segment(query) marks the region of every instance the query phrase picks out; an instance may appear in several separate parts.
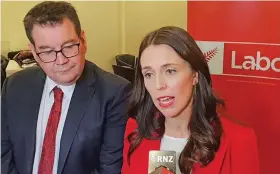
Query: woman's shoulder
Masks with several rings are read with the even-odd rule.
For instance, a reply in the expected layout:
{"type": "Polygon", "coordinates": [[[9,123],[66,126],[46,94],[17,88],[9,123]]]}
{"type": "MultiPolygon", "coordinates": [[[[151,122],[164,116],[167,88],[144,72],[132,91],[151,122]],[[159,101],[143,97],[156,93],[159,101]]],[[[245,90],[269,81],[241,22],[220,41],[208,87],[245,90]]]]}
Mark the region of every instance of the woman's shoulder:
{"type": "Polygon", "coordinates": [[[138,126],[137,122],[134,118],[130,117],[127,122],[126,126],[125,137],[126,137],[138,127],[138,126]]]}
{"type": "Polygon", "coordinates": [[[259,164],[258,147],[257,138],[255,132],[253,128],[241,122],[231,118],[220,118],[223,127],[223,131],[224,149],[226,148],[230,148],[230,153],[231,168],[232,172],[230,173],[251,173],[258,174],[259,172],[259,164]]]}
{"type": "Polygon", "coordinates": [[[221,122],[223,129],[224,134],[228,139],[241,140],[241,141],[245,139],[255,139],[256,136],[255,133],[254,129],[252,127],[233,118],[227,117],[220,117],[221,122]]]}

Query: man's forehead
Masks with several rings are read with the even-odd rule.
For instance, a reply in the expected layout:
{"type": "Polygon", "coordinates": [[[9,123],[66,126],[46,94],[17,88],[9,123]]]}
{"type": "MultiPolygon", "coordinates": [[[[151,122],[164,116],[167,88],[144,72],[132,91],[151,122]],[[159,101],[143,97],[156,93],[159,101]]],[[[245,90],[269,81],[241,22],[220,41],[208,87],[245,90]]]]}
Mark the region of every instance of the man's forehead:
{"type": "Polygon", "coordinates": [[[64,26],[62,27],[61,25],[51,26],[44,26],[38,25],[33,28],[32,35],[34,42],[35,43],[37,47],[48,46],[57,47],[64,46],[62,45],[69,43],[76,42],[80,39],[79,38],[75,30],[64,26]]]}

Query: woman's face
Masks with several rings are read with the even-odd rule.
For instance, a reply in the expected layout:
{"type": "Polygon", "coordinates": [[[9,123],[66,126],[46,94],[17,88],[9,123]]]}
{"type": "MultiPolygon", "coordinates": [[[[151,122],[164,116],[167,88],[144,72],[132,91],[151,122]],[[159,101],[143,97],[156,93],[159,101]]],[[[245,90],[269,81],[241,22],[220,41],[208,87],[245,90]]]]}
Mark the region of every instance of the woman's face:
{"type": "Polygon", "coordinates": [[[162,44],[160,45],[152,45],[146,48],[142,53],[140,61],[142,69],[142,74],[144,78],[145,87],[151,96],[153,101],[155,105],[162,114],[166,117],[176,117],[182,114],[192,105],[193,91],[194,86],[197,82],[197,73],[193,71],[189,63],[180,57],[173,48],[167,45],[162,44]]]}

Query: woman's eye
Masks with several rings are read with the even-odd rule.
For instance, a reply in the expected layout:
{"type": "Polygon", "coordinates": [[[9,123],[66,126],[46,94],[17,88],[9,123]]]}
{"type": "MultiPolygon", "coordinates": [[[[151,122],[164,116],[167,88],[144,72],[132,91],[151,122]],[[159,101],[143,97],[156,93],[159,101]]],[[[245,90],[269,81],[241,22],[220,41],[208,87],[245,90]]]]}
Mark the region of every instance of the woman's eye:
{"type": "Polygon", "coordinates": [[[176,70],[172,69],[168,69],[166,72],[169,74],[173,74],[176,73],[176,70]]]}
{"type": "Polygon", "coordinates": [[[145,73],[144,76],[146,78],[150,78],[151,77],[151,73],[145,73]]]}

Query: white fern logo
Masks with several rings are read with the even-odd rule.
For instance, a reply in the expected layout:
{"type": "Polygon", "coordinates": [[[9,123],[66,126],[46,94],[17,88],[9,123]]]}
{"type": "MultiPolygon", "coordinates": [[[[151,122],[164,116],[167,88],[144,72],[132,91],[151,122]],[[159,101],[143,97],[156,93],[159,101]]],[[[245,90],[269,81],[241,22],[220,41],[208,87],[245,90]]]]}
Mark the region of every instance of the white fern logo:
{"type": "Polygon", "coordinates": [[[206,60],[208,62],[217,54],[218,50],[217,46],[216,48],[215,48],[204,53],[203,53],[206,60]]]}

